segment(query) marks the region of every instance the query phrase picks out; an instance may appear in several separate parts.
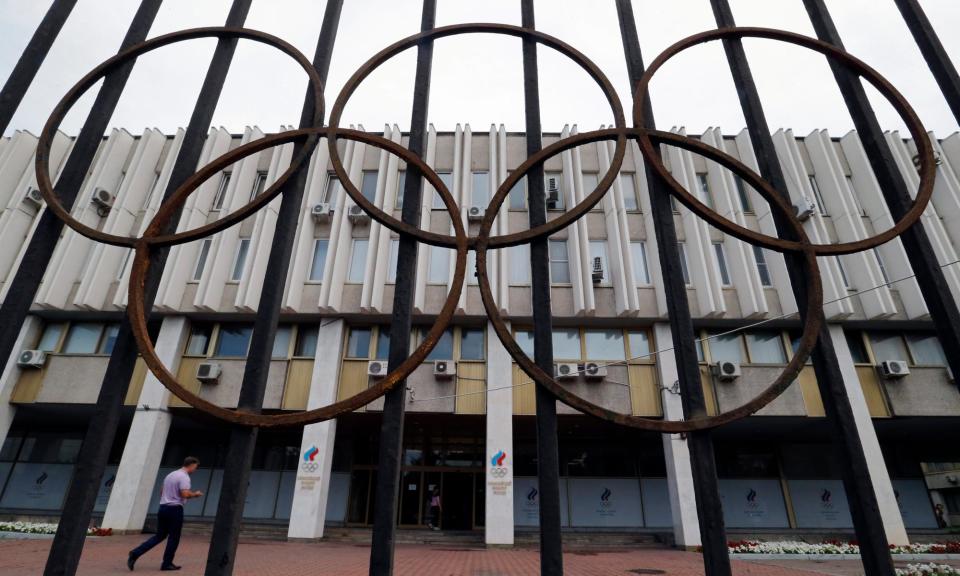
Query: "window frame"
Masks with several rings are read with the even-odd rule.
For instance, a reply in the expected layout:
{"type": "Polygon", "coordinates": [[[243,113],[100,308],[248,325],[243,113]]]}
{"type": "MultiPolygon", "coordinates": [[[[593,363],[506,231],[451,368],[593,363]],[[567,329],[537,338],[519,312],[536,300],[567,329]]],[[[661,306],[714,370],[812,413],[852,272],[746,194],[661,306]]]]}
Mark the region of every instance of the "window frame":
{"type": "MultiPolygon", "coordinates": [[[[222,171],[220,180],[212,202],[212,206],[211,211],[218,212],[222,210],[226,195],[232,176],[232,171],[222,171]]],[[[159,173],[156,174],[159,180],[159,173]]],[[[156,186],[156,180],[153,185],[156,186]]]]}
{"type": "Polygon", "coordinates": [[[322,284],[323,278],[326,268],[326,260],[329,254],[329,238],[314,238],[313,249],[311,255],[311,265],[308,271],[306,284],[322,284]],[[319,274],[319,278],[315,278],[318,262],[317,258],[319,246],[324,243],[323,254],[323,258],[319,262],[320,269],[319,274]]]}
{"type": "Polygon", "coordinates": [[[572,284],[572,276],[570,268],[570,262],[568,240],[567,238],[559,239],[552,238],[548,240],[548,246],[549,268],[551,285],[567,286],[572,284]],[[554,264],[558,265],[563,264],[566,269],[566,281],[557,281],[554,277],[554,264]],[[562,253],[563,259],[556,258],[552,247],[562,245],[562,253]]]}
{"type": "Polygon", "coordinates": [[[231,273],[228,282],[231,283],[238,283],[242,281],[246,266],[247,259],[249,255],[249,251],[252,240],[249,238],[239,238],[231,269],[231,273]]]}

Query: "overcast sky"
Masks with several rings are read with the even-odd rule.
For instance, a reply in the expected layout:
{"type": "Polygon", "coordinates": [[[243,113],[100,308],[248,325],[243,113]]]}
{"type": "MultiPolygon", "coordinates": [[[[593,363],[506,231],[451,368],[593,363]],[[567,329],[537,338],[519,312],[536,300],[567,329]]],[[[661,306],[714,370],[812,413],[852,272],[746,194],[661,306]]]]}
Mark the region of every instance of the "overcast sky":
{"type": "MultiPolygon", "coordinates": [[[[439,130],[450,130],[459,122],[485,132],[491,123],[504,123],[509,130],[523,130],[521,47],[518,39],[489,35],[470,35],[436,41],[430,119],[439,130]]],[[[886,75],[914,105],[926,126],[944,137],[958,128],[892,0],[829,0],[829,6],[848,50],[886,75]]],[[[746,46],[771,128],[790,127],[803,136],[816,127],[841,135],[853,126],[823,56],[770,41],[748,39],[746,46]]],[[[80,0],[10,126],[36,133],[65,91],[88,70],[115,53],[138,4],[136,0],[80,0]]],[[[187,123],[215,41],[199,40],[163,48],[140,58],[111,123],[136,133],[149,126],[169,132],[187,123]]],[[[652,96],[659,127],[684,126],[692,134],[717,125],[728,133],[740,131],[744,123],[720,43],[690,49],[670,62],[653,81],[652,96]]],[[[270,47],[241,42],[213,123],[239,133],[248,124],[270,131],[298,121],[306,80],[298,65],[270,47]]],[[[421,0],[345,0],[326,96],[331,104],[344,81],[368,58],[389,43],[418,31],[421,0]]],[[[536,4],[537,28],[575,46],[598,64],[615,85],[627,110],[630,106],[629,89],[613,0],[539,0],[536,4]]],[[[556,131],[569,123],[587,131],[613,119],[599,90],[579,67],[547,48],[540,47],[542,120],[545,131],[556,131]]],[[[345,112],[345,123],[362,124],[366,130],[380,130],[386,122],[408,129],[415,61],[412,49],[390,61],[363,83],[345,112]]],[[[684,36],[716,27],[708,0],[633,0],[645,61],[684,36]]],[[[324,9],[322,0],[255,0],[245,26],[284,37],[312,59],[324,9]]],[[[51,1],[47,0],[0,0],[0,78],[6,78],[51,1]]],[[[801,0],[730,0],[739,25],[774,27],[814,35],[801,0]]],[[[230,0],[165,0],[150,36],[192,27],[224,24],[230,0]]],[[[472,22],[520,23],[520,0],[438,0],[438,25],[472,22]]],[[[960,3],[956,0],[921,0],[949,53],[960,63],[960,3]]],[[[63,126],[69,134],[77,133],[93,98],[87,97],[78,104],[63,126]]],[[[874,102],[884,128],[903,128],[892,109],[874,92],[874,102]]]]}

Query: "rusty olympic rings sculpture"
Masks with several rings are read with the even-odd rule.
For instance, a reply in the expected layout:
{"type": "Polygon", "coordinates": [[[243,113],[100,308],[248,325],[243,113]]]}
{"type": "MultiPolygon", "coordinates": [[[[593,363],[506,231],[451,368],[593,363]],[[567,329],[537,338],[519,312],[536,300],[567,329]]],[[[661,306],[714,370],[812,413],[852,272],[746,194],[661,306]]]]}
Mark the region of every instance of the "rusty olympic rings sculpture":
{"type": "Polygon", "coordinates": [[[262,32],[240,28],[201,28],[172,33],[139,44],[102,63],[83,78],[61,99],[40,135],[36,159],[38,186],[53,213],[83,237],[136,250],[130,277],[128,315],[137,344],[149,369],[174,395],[207,414],[234,424],[261,427],[299,426],[331,419],[375,400],[404,380],[429,354],[452,319],[463,284],[468,250],[474,250],[481,298],[499,340],[525,373],[559,400],[580,411],[622,425],[669,434],[711,428],[746,417],[772,402],[795,380],[812,351],[824,319],[820,275],[816,260],[817,256],[847,254],[875,247],[896,237],[919,220],[932,195],[935,172],[934,152],[921,121],[904,97],[873,68],[848,53],[822,41],[789,32],[763,28],[726,28],[695,34],[672,45],[654,60],[634,90],[633,128],[626,128],[622,105],[611,83],[594,63],[570,45],[544,33],[509,25],[476,23],[441,27],[409,36],[385,48],[364,63],[345,84],[332,109],[329,127],[323,129],[323,84],[305,56],[283,40],[262,32]],[[718,415],[675,421],[638,417],[615,412],[590,402],[561,386],[552,376],[538,367],[520,348],[507,327],[494,300],[486,268],[487,250],[524,244],[553,234],[581,217],[602,199],[619,173],[629,140],[636,140],[645,161],[668,186],[668,191],[690,210],[725,233],[754,245],[800,256],[809,282],[799,348],[781,373],[760,395],[738,407],[718,415]],[[422,243],[456,250],[456,267],[448,296],[437,319],[422,342],[406,360],[375,385],[351,397],[320,408],[289,414],[262,414],[222,408],[187,390],[161,362],[147,333],[144,284],[153,251],[209,236],[242,221],[280,194],[286,181],[301,168],[324,136],[328,141],[331,163],[348,196],[377,222],[396,232],[412,236],[422,243]],[[748,37],[771,39],[815,50],[852,70],[877,88],[903,118],[919,150],[921,184],[912,206],[892,228],[860,241],[830,245],[812,244],[790,206],[770,184],[739,160],[698,140],[646,127],[642,112],[651,78],[668,60],[685,49],[710,41],[748,37]],[[267,135],[223,154],[194,173],[164,201],[140,238],[109,235],[75,220],[61,204],[49,177],[49,154],[54,134],[72,105],[104,75],[144,53],[180,41],[203,37],[248,39],[270,45],[290,56],[307,72],[317,105],[313,117],[314,127],[267,135]],[[339,127],[342,113],[351,95],[366,77],[393,56],[423,41],[470,33],[500,34],[528,39],[551,48],[573,60],[599,85],[614,115],[614,128],[581,133],[555,142],[525,160],[499,187],[489,204],[477,235],[468,237],[455,199],[434,170],[407,148],[375,134],[339,127]],[[535,228],[492,237],[492,225],[511,188],[532,168],[557,154],[582,145],[613,140],[616,144],[609,168],[592,192],[561,216],[535,228]],[[366,199],[349,178],[336,148],[339,137],[379,148],[414,166],[440,195],[451,218],[454,235],[425,231],[394,218],[366,199]],[[655,149],[659,145],[677,146],[716,162],[738,175],[783,215],[792,239],[775,238],[743,227],[713,212],[672,177],[655,149]],[[194,229],[175,233],[166,232],[188,197],[217,172],[257,152],[286,143],[305,143],[286,171],[261,195],[219,220],[194,229]]]}

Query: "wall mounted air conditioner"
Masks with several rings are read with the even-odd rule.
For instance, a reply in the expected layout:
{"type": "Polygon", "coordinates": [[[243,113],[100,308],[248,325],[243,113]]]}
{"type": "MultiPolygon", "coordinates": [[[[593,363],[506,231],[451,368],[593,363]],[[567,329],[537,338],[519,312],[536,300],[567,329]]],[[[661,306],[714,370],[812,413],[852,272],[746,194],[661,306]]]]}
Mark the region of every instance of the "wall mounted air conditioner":
{"type": "Polygon", "coordinates": [[[811,199],[807,197],[802,197],[799,203],[794,206],[794,211],[799,221],[807,221],[818,209],[816,203],[811,199]]]}
{"type": "Polygon", "coordinates": [[[313,217],[314,221],[320,223],[329,221],[334,213],[334,209],[330,203],[321,203],[313,206],[311,210],[311,216],[313,217]]]}
{"type": "Polygon", "coordinates": [[[349,207],[348,212],[348,220],[355,225],[360,225],[368,223],[370,219],[369,215],[365,212],[361,206],[354,204],[349,207]]]}
{"type": "Polygon", "coordinates": [[[721,381],[728,382],[733,381],[741,376],[741,367],[739,363],[730,361],[717,361],[713,367],[713,372],[717,379],[721,381]]]}
{"type": "Polygon", "coordinates": [[[481,221],[485,214],[485,209],[477,206],[473,206],[468,209],[467,216],[469,221],[481,221]]]}
{"type": "Polygon", "coordinates": [[[31,204],[38,208],[42,205],[43,201],[43,196],[39,190],[31,187],[29,187],[23,198],[24,202],[31,204]]]}
{"type": "Polygon", "coordinates": [[[558,177],[548,177],[546,180],[546,192],[545,197],[548,208],[555,208],[559,202],[560,198],[560,182],[558,177]]]}
{"type": "Polygon", "coordinates": [[[577,363],[556,363],[554,367],[555,379],[571,379],[579,377],[579,368],[577,363]]]}
{"type": "Polygon", "coordinates": [[[908,365],[906,362],[899,360],[884,360],[878,365],[878,369],[882,377],[888,379],[896,379],[901,378],[909,374],[910,372],[908,365]]]}
{"type": "Polygon", "coordinates": [[[367,368],[367,375],[374,378],[380,378],[385,376],[388,371],[388,365],[386,361],[380,360],[369,361],[367,368]]]}
{"type": "Polygon", "coordinates": [[[221,368],[220,364],[213,362],[203,362],[198,364],[196,370],[196,379],[205,384],[214,384],[218,382],[221,374],[221,368]]]}
{"type": "Polygon", "coordinates": [[[107,211],[113,206],[114,200],[114,195],[107,190],[102,188],[96,188],[90,201],[100,208],[107,211]]]}
{"type": "Polygon", "coordinates": [[[433,367],[433,375],[438,379],[448,379],[454,377],[456,374],[456,364],[451,360],[435,360],[433,367]]]}
{"type": "Polygon", "coordinates": [[[604,280],[604,275],[603,262],[601,257],[593,257],[592,274],[592,279],[594,283],[600,283],[604,280]]]}
{"type": "Polygon", "coordinates": [[[595,380],[603,380],[608,374],[606,365],[601,363],[593,362],[588,362],[584,364],[583,374],[585,378],[595,380]]]}
{"type": "Polygon", "coordinates": [[[46,359],[46,352],[41,350],[22,350],[19,355],[17,361],[19,367],[42,368],[45,363],[46,359]]]}

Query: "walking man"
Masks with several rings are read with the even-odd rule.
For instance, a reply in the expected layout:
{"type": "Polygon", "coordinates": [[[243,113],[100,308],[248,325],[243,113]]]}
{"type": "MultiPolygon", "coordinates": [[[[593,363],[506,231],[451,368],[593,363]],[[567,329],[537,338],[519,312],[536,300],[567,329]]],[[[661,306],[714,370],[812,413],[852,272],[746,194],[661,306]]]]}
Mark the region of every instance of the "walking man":
{"type": "Polygon", "coordinates": [[[196,457],[186,457],[181,468],[167,475],[164,479],[159,503],[157,533],[129,553],[127,563],[128,568],[132,571],[138,558],[147,552],[165,539],[167,540],[161,567],[162,571],[180,570],[180,566],[175,565],[173,561],[179,543],[183,521],[183,507],[186,500],[202,496],[202,491],[191,491],[190,475],[198,469],[199,461],[196,457]]]}

